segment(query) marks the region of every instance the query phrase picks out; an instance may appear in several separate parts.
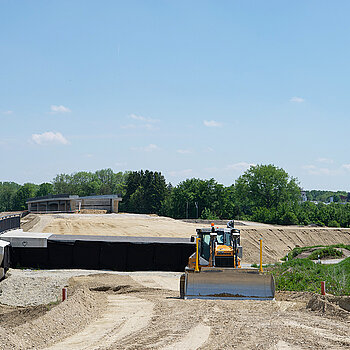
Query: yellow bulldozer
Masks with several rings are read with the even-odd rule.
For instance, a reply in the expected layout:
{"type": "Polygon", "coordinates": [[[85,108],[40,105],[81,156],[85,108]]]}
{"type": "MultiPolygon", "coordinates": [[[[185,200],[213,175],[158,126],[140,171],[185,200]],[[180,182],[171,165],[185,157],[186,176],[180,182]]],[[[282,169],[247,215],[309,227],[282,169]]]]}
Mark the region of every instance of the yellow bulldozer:
{"type": "Polygon", "coordinates": [[[245,268],[241,267],[242,251],[242,247],[240,244],[240,230],[234,228],[234,224],[231,220],[225,228],[215,228],[213,223],[210,228],[196,229],[197,235],[191,239],[196,241],[196,252],[189,256],[188,265],[185,269],[185,273],[180,277],[180,297],[186,299],[245,299],[268,300],[274,299],[275,287],[273,276],[262,272],[262,264],[259,269],[249,267],[245,268]]]}

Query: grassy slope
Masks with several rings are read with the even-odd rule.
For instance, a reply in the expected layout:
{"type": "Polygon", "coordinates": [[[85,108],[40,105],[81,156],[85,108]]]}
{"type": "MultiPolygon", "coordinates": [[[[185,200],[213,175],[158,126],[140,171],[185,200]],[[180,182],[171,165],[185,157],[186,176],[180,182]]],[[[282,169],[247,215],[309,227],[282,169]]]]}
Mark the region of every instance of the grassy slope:
{"type": "MultiPolygon", "coordinates": [[[[320,293],[321,287],[321,281],[326,281],[326,292],[335,295],[350,295],[350,257],[337,264],[328,265],[316,264],[308,259],[291,259],[283,263],[268,268],[269,272],[275,276],[276,290],[303,291],[308,291],[320,293]]],[[[309,249],[310,247],[300,249],[304,250],[309,249]]],[[[350,246],[345,246],[343,247],[349,249],[350,246]]]]}
{"type": "Polygon", "coordinates": [[[348,250],[350,250],[350,245],[338,244],[334,245],[324,246],[320,245],[314,246],[301,247],[297,247],[292,250],[288,255],[281,260],[286,260],[286,257],[288,257],[288,259],[290,259],[294,258],[301,253],[312,248],[344,248],[348,250]]]}

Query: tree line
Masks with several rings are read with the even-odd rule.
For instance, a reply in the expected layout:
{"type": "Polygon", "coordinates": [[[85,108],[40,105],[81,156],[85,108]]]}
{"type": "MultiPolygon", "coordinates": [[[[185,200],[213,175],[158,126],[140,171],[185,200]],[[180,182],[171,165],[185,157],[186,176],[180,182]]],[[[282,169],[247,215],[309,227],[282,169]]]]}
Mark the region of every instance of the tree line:
{"type": "Polygon", "coordinates": [[[305,191],[308,200],[311,201],[315,201],[322,202],[326,203],[331,201],[331,197],[333,200],[333,202],[350,202],[350,192],[348,193],[344,191],[328,191],[316,190],[312,190],[310,191],[305,191]]]}
{"type": "Polygon", "coordinates": [[[249,220],[267,223],[290,225],[305,225],[314,224],[323,226],[344,227],[350,227],[350,203],[345,204],[333,203],[327,205],[322,203],[302,202],[300,185],[297,179],[291,176],[281,168],[270,164],[252,166],[230,186],[225,186],[212,179],[205,180],[196,178],[187,179],[174,186],[166,181],[165,177],[161,173],[147,170],[114,173],[111,169],[104,169],[93,172],[79,172],[71,174],[59,174],[49,183],[36,184],[28,183],[21,185],[11,182],[0,182],[0,211],[25,210],[27,198],[54,194],[72,194],[81,196],[111,194],[118,194],[123,197],[120,207],[120,211],[134,213],[155,214],[178,218],[227,219],[249,220]]]}

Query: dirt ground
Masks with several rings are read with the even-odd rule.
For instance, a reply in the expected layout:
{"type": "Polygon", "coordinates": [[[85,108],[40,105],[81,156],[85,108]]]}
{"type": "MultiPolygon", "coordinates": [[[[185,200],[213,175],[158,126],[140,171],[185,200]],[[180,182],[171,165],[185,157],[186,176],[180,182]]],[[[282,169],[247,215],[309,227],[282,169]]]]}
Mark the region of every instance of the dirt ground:
{"type": "MultiPolygon", "coordinates": [[[[48,349],[52,350],[75,349],[111,350],[116,349],[159,349],[163,350],[228,349],[298,350],[303,349],[350,349],[350,323],[349,300],[327,299],[308,293],[278,292],[274,301],[183,300],[179,298],[179,273],[169,272],[98,272],[71,270],[39,271],[29,270],[10,270],[10,276],[0,283],[0,335],[0,349],[48,349]],[[59,303],[61,288],[68,284],[68,300],[59,303]]],[[[74,215],[28,215],[23,222],[23,229],[35,232],[70,234],[190,237],[200,225],[156,216],[126,214],[74,215]]],[[[301,246],[323,244],[350,243],[350,230],[289,227],[282,227],[244,222],[239,226],[241,230],[244,262],[258,262],[259,252],[258,248],[259,238],[264,238],[264,262],[276,261],[297,245],[301,246]]]]}
{"type": "MultiPolygon", "coordinates": [[[[195,234],[196,228],[209,226],[208,224],[190,223],[165,217],[138,214],[52,214],[40,215],[30,214],[25,219],[22,226],[24,230],[35,232],[43,232],[59,234],[135,236],[164,237],[189,237],[195,234]]],[[[342,243],[350,245],[350,229],[317,228],[278,226],[247,222],[242,222],[237,226],[241,231],[241,243],[243,247],[243,263],[259,263],[259,239],[263,237],[264,251],[264,263],[272,263],[277,261],[287,254],[290,250],[297,246],[329,245],[342,243]]]]}
{"type": "Polygon", "coordinates": [[[164,350],[177,349],[257,349],[278,350],[301,349],[350,349],[350,313],[312,311],[306,307],[311,295],[307,293],[277,293],[275,301],[241,301],[183,300],[178,298],[178,276],[173,273],[146,273],[125,274],[102,274],[74,277],[70,279],[67,301],[48,307],[43,306],[18,308],[6,306],[0,307],[0,349],[92,349],[96,350],[127,349],[160,349],[164,350]]]}

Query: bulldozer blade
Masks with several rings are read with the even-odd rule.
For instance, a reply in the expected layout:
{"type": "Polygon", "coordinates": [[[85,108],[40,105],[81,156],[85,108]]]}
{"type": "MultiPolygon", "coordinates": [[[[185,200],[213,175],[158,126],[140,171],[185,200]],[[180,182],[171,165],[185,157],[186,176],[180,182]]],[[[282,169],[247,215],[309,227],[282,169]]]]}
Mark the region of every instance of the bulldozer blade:
{"type": "Polygon", "coordinates": [[[187,299],[223,299],[228,300],[233,299],[268,300],[274,299],[275,289],[274,279],[272,275],[262,274],[256,269],[219,268],[215,267],[202,267],[199,273],[192,270],[186,270],[184,298],[187,299]]]}

